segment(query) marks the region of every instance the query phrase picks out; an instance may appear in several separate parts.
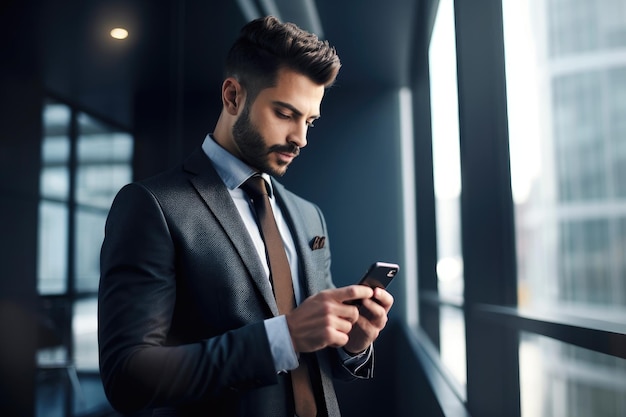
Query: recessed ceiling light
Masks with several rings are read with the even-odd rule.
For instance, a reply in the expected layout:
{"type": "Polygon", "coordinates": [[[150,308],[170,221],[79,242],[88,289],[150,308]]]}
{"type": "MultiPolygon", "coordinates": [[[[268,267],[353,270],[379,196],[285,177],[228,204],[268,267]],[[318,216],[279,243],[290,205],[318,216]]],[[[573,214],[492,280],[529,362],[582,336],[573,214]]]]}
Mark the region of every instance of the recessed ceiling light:
{"type": "Polygon", "coordinates": [[[115,28],[111,30],[110,34],[112,38],[120,40],[126,39],[128,36],[128,32],[126,29],[122,28],[115,28]]]}

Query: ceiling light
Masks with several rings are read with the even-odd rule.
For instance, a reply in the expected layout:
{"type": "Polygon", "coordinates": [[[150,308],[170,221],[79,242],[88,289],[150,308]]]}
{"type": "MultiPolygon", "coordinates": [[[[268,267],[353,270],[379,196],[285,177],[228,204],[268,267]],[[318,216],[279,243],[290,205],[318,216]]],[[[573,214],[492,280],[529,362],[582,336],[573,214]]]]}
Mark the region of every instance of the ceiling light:
{"type": "Polygon", "coordinates": [[[126,29],[122,28],[115,28],[111,30],[110,35],[112,38],[120,40],[126,39],[128,36],[128,32],[126,29]]]}

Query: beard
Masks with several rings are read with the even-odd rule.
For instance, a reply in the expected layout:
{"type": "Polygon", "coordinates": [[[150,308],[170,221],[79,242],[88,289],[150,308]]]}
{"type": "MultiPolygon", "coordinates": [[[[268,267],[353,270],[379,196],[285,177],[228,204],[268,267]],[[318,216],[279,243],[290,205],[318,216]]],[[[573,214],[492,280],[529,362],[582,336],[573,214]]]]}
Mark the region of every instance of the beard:
{"type": "Polygon", "coordinates": [[[242,160],[255,169],[273,176],[283,176],[287,169],[290,163],[278,159],[273,166],[270,162],[270,157],[273,152],[281,152],[293,154],[297,156],[300,152],[300,148],[293,144],[267,146],[265,138],[252,123],[250,119],[249,106],[246,105],[242,113],[233,125],[232,132],[233,138],[235,143],[239,149],[242,160]]]}

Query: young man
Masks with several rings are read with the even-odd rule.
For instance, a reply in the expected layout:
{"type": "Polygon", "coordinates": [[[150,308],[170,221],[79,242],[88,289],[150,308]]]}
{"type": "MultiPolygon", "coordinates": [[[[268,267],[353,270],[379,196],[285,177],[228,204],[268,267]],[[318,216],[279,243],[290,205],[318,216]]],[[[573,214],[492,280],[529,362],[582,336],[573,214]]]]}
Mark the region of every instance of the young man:
{"type": "Polygon", "coordinates": [[[341,64],[333,47],[291,24],[282,24],[270,16],[247,23],[229,53],[222,90],[223,109],[214,130],[181,167],[122,188],[110,210],[101,257],[101,278],[99,298],[99,333],[101,374],[107,395],[114,408],[124,413],[145,411],[154,415],[257,416],[340,416],[331,378],[369,378],[372,374],[373,358],[372,343],[384,327],[394,298],[386,291],[359,285],[337,288],[332,284],[326,226],[319,208],[286,190],[273,177],[281,176],[306,144],[307,130],[320,115],[320,106],[325,90],[334,82],[341,64]],[[285,267],[279,271],[275,241],[264,226],[268,211],[279,230],[278,244],[285,267]],[[248,184],[251,177],[269,194],[269,210],[256,205],[262,198],[248,184]],[[350,300],[361,300],[360,306],[349,304],[350,300]]]}

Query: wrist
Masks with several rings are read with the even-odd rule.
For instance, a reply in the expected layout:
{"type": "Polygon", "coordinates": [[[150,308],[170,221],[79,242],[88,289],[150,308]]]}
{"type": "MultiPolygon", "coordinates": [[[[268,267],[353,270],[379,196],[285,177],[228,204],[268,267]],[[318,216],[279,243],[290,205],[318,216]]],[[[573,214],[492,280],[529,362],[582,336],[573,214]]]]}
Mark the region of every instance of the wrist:
{"type": "Polygon", "coordinates": [[[366,352],[369,347],[369,346],[364,349],[357,351],[356,352],[352,350],[345,347],[345,346],[341,348],[345,353],[352,357],[358,356],[361,355],[366,352]]]}

